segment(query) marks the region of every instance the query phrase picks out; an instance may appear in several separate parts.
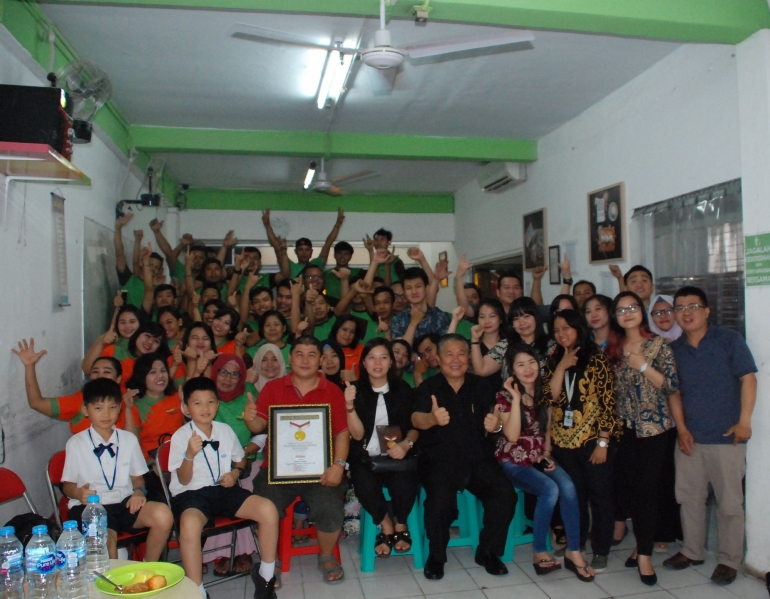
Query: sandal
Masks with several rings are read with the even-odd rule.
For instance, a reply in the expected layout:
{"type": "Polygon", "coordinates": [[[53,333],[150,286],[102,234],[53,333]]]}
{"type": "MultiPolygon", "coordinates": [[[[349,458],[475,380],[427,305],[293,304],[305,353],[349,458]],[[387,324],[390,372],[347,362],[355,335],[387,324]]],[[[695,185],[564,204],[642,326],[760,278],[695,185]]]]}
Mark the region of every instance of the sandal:
{"type": "Polygon", "coordinates": [[[393,543],[396,553],[403,553],[408,552],[411,548],[412,544],[412,540],[410,534],[408,530],[402,531],[396,531],[393,535],[393,543]],[[407,544],[407,549],[398,549],[396,546],[401,542],[407,544]]]}
{"type": "Polygon", "coordinates": [[[244,554],[236,557],[234,567],[234,574],[242,574],[251,571],[252,561],[251,555],[244,554]]]}
{"type": "Polygon", "coordinates": [[[387,534],[380,532],[375,539],[375,553],[377,557],[382,558],[388,558],[391,556],[392,550],[394,543],[394,539],[395,535],[391,534],[387,534]],[[389,549],[388,553],[377,553],[376,550],[380,545],[386,545],[389,549]]]}
{"type": "Polygon", "coordinates": [[[562,568],[561,564],[554,558],[544,558],[533,564],[533,566],[537,575],[545,575],[558,570],[562,568]]]}
{"type": "Polygon", "coordinates": [[[587,573],[589,566],[578,566],[569,558],[565,556],[564,559],[564,567],[568,570],[572,571],[576,574],[577,578],[583,582],[591,582],[595,579],[595,575],[587,573]],[[582,570],[585,574],[585,576],[580,575],[582,570]]]}
{"type": "Polygon", "coordinates": [[[318,569],[323,575],[323,580],[326,584],[333,585],[338,584],[344,581],[344,570],[333,555],[323,557],[319,556],[318,561],[318,569]],[[336,573],[341,571],[342,575],[339,579],[329,579],[327,575],[336,573]],[[333,567],[326,568],[322,567],[327,563],[334,563],[333,567]]]}
{"type": "Polygon", "coordinates": [[[214,560],[214,568],[213,575],[219,577],[226,577],[231,575],[229,568],[229,558],[223,557],[219,557],[214,560]],[[221,568],[225,568],[224,570],[221,568]]]}
{"type": "Polygon", "coordinates": [[[553,527],[554,543],[556,545],[560,545],[564,546],[567,542],[566,532],[563,526],[553,527]]]}

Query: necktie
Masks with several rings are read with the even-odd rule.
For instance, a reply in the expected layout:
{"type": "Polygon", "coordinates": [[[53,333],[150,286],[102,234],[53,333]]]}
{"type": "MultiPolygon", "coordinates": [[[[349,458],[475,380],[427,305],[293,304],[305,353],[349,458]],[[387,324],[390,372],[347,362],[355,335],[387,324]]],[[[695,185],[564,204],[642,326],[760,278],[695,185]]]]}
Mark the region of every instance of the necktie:
{"type": "Polygon", "coordinates": [[[111,455],[109,456],[115,458],[115,452],[112,448],[114,443],[109,443],[109,445],[101,444],[93,449],[94,454],[99,458],[100,458],[102,454],[106,451],[111,455]]]}
{"type": "Polygon", "coordinates": [[[203,448],[204,450],[207,445],[211,445],[214,450],[217,451],[221,442],[215,440],[213,441],[209,441],[207,440],[202,442],[202,450],[203,448]]]}

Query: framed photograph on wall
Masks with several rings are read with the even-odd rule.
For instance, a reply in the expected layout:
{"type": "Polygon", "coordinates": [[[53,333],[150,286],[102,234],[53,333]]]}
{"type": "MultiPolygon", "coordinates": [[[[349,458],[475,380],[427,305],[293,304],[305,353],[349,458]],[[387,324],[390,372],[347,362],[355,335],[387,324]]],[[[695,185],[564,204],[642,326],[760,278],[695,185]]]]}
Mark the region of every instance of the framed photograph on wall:
{"type": "Polygon", "coordinates": [[[548,264],[549,280],[550,284],[555,285],[561,284],[561,273],[558,265],[560,261],[560,245],[549,246],[549,254],[548,264]]]}
{"type": "Polygon", "coordinates": [[[598,263],[624,261],[626,256],[627,233],[625,229],[625,185],[621,182],[589,193],[587,197],[588,201],[589,245],[589,260],[591,264],[598,263]]]}
{"type": "Polygon", "coordinates": [[[530,271],[538,267],[546,266],[547,229],[546,224],[546,209],[545,208],[523,215],[523,221],[524,257],[524,271],[530,271]]]}

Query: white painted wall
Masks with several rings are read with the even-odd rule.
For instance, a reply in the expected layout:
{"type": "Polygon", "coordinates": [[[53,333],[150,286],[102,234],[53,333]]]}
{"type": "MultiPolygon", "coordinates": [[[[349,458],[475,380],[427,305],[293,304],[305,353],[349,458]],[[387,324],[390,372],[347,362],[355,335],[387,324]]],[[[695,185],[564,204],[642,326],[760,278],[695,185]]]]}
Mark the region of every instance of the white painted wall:
{"type": "MultiPolygon", "coordinates": [[[[770,180],[770,30],[762,30],[739,45],[736,51],[737,56],[741,147],[744,230],[746,236],[770,232],[770,204],[769,200],[770,180]]],[[[770,521],[768,517],[767,498],[770,491],[770,479],[767,474],[770,469],[770,407],[763,392],[770,384],[770,324],[767,317],[767,306],[770,301],[770,287],[746,287],[746,308],[747,338],[759,369],[758,376],[759,391],[757,404],[752,421],[753,436],[748,446],[748,465],[746,481],[747,531],[748,554],[746,559],[747,567],[757,574],[763,574],[770,570],[770,521]]]]}
{"type": "MultiPolygon", "coordinates": [[[[574,278],[592,279],[601,290],[601,272],[607,272],[607,266],[589,266],[588,258],[587,192],[623,181],[627,184],[626,219],[627,223],[634,208],[738,177],[741,173],[736,70],[733,46],[685,45],[597,104],[539,141],[539,159],[528,167],[528,181],[501,195],[483,194],[474,180],[457,191],[455,206],[456,227],[455,246],[458,254],[467,253],[468,259],[476,262],[520,252],[522,245],[522,215],[543,207],[547,208],[547,244],[560,244],[564,254],[566,243],[575,243],[576,255],[571,257],[574,278]]],[[[542,289],[547,302],[558,293],[559,287],[547,284],[547,276],[542,289]]],[[[635,263],[632,258],[621,266],[624,270],[635,263]]],[[[528,290],[532,280],[527,276],[525,285],[528,290]]]]}
{"type": "MultiPolygon", "coordinates": [[[[127,164],[96,135],[91,144],[76,147],[73,162],[92,179],[92,187],[85,187],[40,183],[12,183],[8,197],[7,221],[0,224],[0,281],[0,323],[0,414],[5,435],[5,466],[17,472],[25,482],[37,507],[45,514],[53,513],[45,489],[45,466],[51,455],[63,447],[69,436],[68,426],[33,412],[28,406],[24,389],[24,371],[19,359],[9,351],[22,338],[35,337],[37,349],[49,350],[38,365],[38,376],[42,392],[47,396],[68,394],[77,390],[83,381],[80,366],[82,355],[82,289],[84,220],[85,216],[113,229],[115,202],[126,193],[135,194],[140,182],[128,174],[127,164]],[[71,307],[59,308],[54,305],[54,262],[53,227],[50,193],[59,186],[65,198],[68,279],[71,307]]],[[[4,29],[0,26],[0,84],[39,85],[46,83],[42,72],[4,29]]],[[[0,506],[0,523],[4,523],[15,514],[27,511],[22,501],[0,506]]],[[[5,201],[0,196],[0,210],[5,201]]]]}

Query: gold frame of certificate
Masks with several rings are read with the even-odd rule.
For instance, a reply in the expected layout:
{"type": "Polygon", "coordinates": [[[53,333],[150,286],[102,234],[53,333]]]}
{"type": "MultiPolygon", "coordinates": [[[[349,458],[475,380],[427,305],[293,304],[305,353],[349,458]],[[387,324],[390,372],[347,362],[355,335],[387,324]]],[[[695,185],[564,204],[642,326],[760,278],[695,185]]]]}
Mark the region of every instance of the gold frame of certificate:
{"type": "Polygon", "coordinates": [[[269,406],[267,431],[269,447],[268,484],[317,483],[326,469],[332,465],[333,444],[330,404],[295,404],[269,406]]]}

